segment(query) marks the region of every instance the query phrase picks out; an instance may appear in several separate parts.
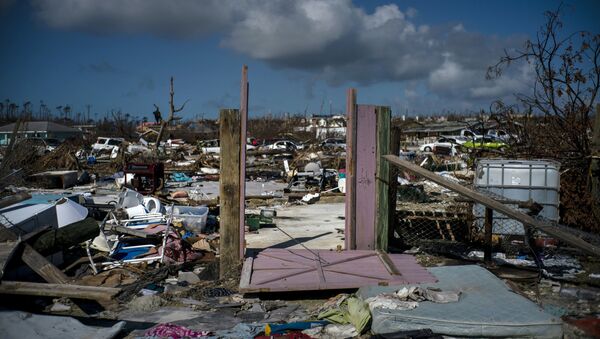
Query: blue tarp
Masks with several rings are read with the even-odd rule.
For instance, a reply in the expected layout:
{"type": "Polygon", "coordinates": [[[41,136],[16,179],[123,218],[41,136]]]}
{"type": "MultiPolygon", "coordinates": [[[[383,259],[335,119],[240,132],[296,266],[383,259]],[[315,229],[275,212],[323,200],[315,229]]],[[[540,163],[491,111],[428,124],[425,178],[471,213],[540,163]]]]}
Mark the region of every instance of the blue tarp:
{"type": "MultiPolygon", "coordinates": [[[[377,308],[372,311],[372,332],[376,334],[392,333],[404,330],[414,330],[428,328],[437,334],[466,337],[519,337],[562,338],[562,323],[560,319],[548,313],[531,301],[513,292],[506,284],[484,268],[474,265],[453,266],[429,268],[428,270],[438,279],[437,283],[418,285],[422,287],[434,287],[446,291],[461,291],[459,302],[440,304],[427,301],[419,303],[417,308],[410,310],[396,310],[377,308]]],[[[404,286],[372,286],[360,288],[357,294],[364,299],[383,293],[393,293],[404,286]]]]}

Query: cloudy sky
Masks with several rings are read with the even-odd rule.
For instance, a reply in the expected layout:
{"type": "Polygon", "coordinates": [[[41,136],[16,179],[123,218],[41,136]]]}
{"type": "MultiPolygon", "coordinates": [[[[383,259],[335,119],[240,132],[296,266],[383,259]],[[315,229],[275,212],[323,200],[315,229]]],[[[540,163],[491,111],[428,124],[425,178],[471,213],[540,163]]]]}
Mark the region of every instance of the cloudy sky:
{"type": "MultiPolygon", "coordinates": [[[[357,87],[359,103],[390,105],[395,114],[424,115],[449,111],[465,112],[488,108],[495,99],[511,101],[513,93],[527,91],[531,84],[531,69],[526,65],[514,65],[498,80],[485,80],[485,70],[498,60],[503,50],[522,47],[526,39],[533,37],[544,20],[543,11],[558,7],[560,1],[533,1],[427,0],[421,1],[275,0],[0,0],[0,100],[9,99],[18,103],[30,101],[36,106],[42,99],[50,107],[69,104],[76,111],[85,111],[86,104],[100,117],[113,108],[139,116],[151,116],[154,102],[167,111],[169,76],[175,76],[176,101],[189,100],[183,115],[215,117],[219,108],[239,107],[239,81],[242,64],[249,65],[251,115],[280,112],[333,114],[344,110],[345,88],[357,87]]],[[[586,30],[600,33],[600,2],[592,0],[564,2],[564,31],[586,30]]]]}

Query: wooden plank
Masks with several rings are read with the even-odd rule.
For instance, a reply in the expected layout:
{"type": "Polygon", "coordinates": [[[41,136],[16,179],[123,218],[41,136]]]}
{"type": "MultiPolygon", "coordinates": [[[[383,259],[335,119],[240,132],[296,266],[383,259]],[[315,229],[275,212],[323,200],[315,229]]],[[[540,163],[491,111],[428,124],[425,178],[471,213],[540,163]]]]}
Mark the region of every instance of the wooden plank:
{"type": "Polygon", "coordinates": [[[383,157],[393,164],[434,182],[444,187],[467,197],[481,204],[520,222],[529,227],[533,227],[543,232],[577,248],[588,254],[595,256],[600,256],[600,248],[585,241],[576,236],[557,228],[551,224],[537,220],[530,216],[518,210],[512,208],[482,194],[450,181],[436,174],[409,162],[401,159],[394,155],[387,155],[383,157]]]}
{"type": "Polygon", "coordinates": [[[20,242],[18,239],[13,241],[9,240],[0,243],[0,279],[2,278],[5,271],[6,266],[11,259],[20,242]]]}
{"type": "Polygon", "coordinates": [[[379,250],[378,249],[377,253],[384,266],[385,266],[389,273],[393,275],[400,275],[400,273],[386,252],[383,252],[379,250]]]}
{"type": "Polygon", "coordinates": [[[220,277],[224,278],[228,272],[237,268],[240,260],[240,201],[240,151],[241,147],[240,142],[240,115],[238,110],[230,109],[222,109],[220,112],[220,145],[221,149],[220,158],[220,260],[220,277]]]}
{"type": "Polygon", "coordinates": [[[249,257],[245,259],[240,277],[240,289],[246,288],[250,286],[252,272],[253,268],[253,263],[254,259],[253,257],[249,257]]]}
{"type": "Polygon", "coordinates": [[[492,261],[492,239],[493,217],[493,209],[486,207],[485,211],[484,234],[484,261],[488,263],[492,261]]]}
{"type": "Polygon", "coordinates": [[[375,249],[375,219],[376,183],[375,179],[376,175],[376,136],[377,118],[376,120],[375,106],[369,105],[357,105],[356,156],[356,195],[354,208],[356,216],[356,249],[361,250],[371,250],[375,249]]]}
{"type": "Polygon", "coordinates": [[[356,120],[357,108],[356,103],[357,93],[356,89],[351,88],[347,90],[346,111],[347,116],[346,139],[346,192],[345,215],[345,249],[348,250],[356,249],[356,150],[356,120]]]}
{"type": "Polygon", "coordinates": [[[103,301],[108,301],[110,300],[121,291],[117,288],[99,287],[65,284],[35,283],[31,282],[2,281],[0,284],[0,294],[28,295],[35,296],[64,297],[71,298],[96,300],[103,301]]]}
{"type": "Polygon", "coordinates": [[[64,273],[57,268],[28,244],[24,244],[24,249],[21,258],[27,265],[45,280],[51,283],[60,284],[66,284],[69,279],[64,273]]]}
{"type": "Polygon", "coordinates": [[[376,189],[375,204],[376,218],[375,222],[376,242],[376,248],[383,251],[387,251],[388,247],[389,233],[389,223],[390,219],[389,208],[395,208],[395,204],[391,207],[389,203],[390,179],[390,167],[389,162],[382,158],[383,155],[389,154],[390,148],[390,137],[391,109],[388,107],[376,107],[376,114],[377,123],[376,128],[376,153],[375,157],[376,165],[376,180],[377,184],[376,189]]]}
{"type": "Polygon", "coordinates": [[[239,163],[240,169],[239,203],[240,205],[239,210],[240,215],[239,228],[239,233],[240,245],[239,243],[240,258],[244,258],[245,236],[245,197],[246,161],[246,149],[245,145],[247,144],[247,125],[249,86],[247,75],[248,68],[247,65],[243,65],[240,90],[240,139],[242,147],[240,147],[240,159],[239,163]]]}
{"type": "Polygon", "coordinates": [[[314,263],[317,270],[319,281],[319,285],[324,284],[322,285],[326,284],[326,282],[325,273],[324,273],[322,264],[321,259],[318,252],[316,254],[318,261],[317,259],[314,263]]]}

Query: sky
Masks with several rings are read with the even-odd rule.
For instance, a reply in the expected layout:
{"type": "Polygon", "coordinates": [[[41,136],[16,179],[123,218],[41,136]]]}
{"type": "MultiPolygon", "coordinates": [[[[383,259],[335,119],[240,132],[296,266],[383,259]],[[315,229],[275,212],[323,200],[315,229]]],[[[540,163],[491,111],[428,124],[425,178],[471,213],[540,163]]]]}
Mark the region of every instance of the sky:
{"type": "MultiPolygon", "coordinates": [[[[247,64],[250,86],[249,105],[251,117],[267,114],[332,114],[344,112],[346,88],[358,89],[358,103],[390,106],[395,115],[424,115],[487,110],[495,99],[513,103],[515,93],[526,93],[532,86],[532,68],[526,64],[512,65],[499,79],[485,80],[486,69],[498,61],[504,51],[522,48],[526,40],[533,37],[544,22],[543,11],[556,9],[562,2],[551,0],[526,1],[434,0],[384,1],[308,0],[0,0],[0,101],[10,100],[19,104],[30,101],[35,111],[41,100],[50,107],[70,105],[74,112],[86,112],[89,104],[92,117],[102,117],[112,110],[120,110],[137,118],[151,117],[156,103],[164,113],[168,111],[169,77],[174,76],[176,106],[188,101],[181,115],[185,118],[215,118],[220,108],[239,108],[241,67],[247,64]]],[[[582,30],[600,33],[600,0],[563,2],[564,33],[582,30]]]]}

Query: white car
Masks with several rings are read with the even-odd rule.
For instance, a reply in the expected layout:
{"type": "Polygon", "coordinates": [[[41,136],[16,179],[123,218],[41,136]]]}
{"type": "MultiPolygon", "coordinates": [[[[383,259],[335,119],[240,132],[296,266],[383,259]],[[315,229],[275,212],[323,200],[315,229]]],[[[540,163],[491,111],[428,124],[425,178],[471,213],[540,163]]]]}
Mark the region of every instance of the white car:
{"type": "MultiPolygon", "coordinates": [[[[209,154],[220,154],[220,142],[217,138],[212,140],[206,140],[201,142],[200,145],[200,149],[202,153],[209,154]]],[[[246,150],[251,150],[256,148],[255,146],[247,144],[246,146],[246,150]]]]}
{"type": "Polygon", "coordinates": [[[462,139],[451,137],[453,138],[447,137],[440,137],[436,142],[432,143],[425,144],[420,146],[420,152],[433,152],[436,147],[440,147],[451,148],[453,155],[457,153],[455,146],[463,143],[467,141],[462,139]]]}
{"type": "Polygon", "coordinates": [[[324,148],[329,148],[333,149],[337,148],[346,149],[346,140],[341,138],[327,138],[319,145],[324,148]]]}
{"type": "Polygon", "coordinates": [[[108,152],[112,152],[112,150],[116,147],[118,147],[126,140],[123,138],[98,137],[96,143],[93,144],[92,148],[92,152],[95,153],[104,152],[104,151],[108,152]]]}
{"type": "Polygon", "coordinates": [[[265,147],[268,149],[273,150],[286,150],[291,151],[300,150],[304,149],[304,145],[295,143],[289,140],[279,140],[265,147]]]}

